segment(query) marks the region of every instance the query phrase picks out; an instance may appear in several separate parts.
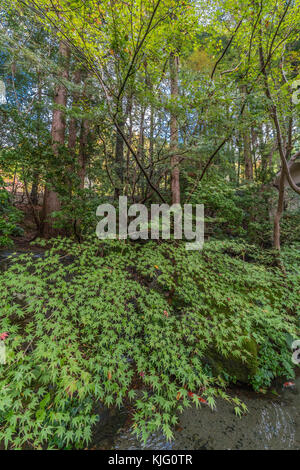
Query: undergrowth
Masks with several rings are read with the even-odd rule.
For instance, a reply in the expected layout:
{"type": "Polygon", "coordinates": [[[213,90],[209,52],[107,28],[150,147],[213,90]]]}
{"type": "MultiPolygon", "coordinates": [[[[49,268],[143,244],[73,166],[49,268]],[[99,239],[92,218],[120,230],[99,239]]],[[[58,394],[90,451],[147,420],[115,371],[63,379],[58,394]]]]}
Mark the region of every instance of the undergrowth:
{"type": "Polygon", "coordinates": [[[291,353],[285,337],[297,335],[297,317],[299,313],[299,254],[293,246],[283,251],[282,260],[285,264],[285,272],[280,268],[273,252],[262,251],[243,242],[213,241],[206,244],[202,252],[187,252],[183,243],[129,243],[116,241],[96,242],[87,241],[81,245],[58,238],[42,258],[27,254],[11,259],[10,266],[1,276],[0,309],[0,332],[7,332],[7,364],[0,366],[0,439],[7,448],[82,448],[90,442],[94,426],[99,418],[97,410],[99,406],[120,407],[129,403],[134,411],[133,431],[144,440],[156,430],[162,430],[168,439],[172,439],[172,431],[180,412],[194,402],[199,407],[204,402],[213,408],[217,396],[232,401],[237,415],[245,411],[244,405],[236,398],[229,397],[225,391],[229,375],[215,372],[206,364],[207,351],[212,348],[224,358],[231,356],[246,364],[252,356],[243,346],[246,341],[254,341],[258,348],[257,371],[249,380],[255,389],[268,386],[274,376],[293,377],[291,353]]]}

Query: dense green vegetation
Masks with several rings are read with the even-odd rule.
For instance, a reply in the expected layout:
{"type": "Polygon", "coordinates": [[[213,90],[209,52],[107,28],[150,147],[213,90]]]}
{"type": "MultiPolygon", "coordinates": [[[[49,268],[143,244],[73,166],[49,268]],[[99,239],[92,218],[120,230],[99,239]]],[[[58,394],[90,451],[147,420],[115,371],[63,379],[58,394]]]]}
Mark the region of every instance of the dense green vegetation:
{"type": "Polygon", "coordinates": [[[246,407],[226,389],[233,383],[252,387],[258,393],[265,393],[274,379],[289,380],[296,376],[290,343],[300,335],[300,264],[299,21],[299,0],[211,0],[130,0],[74,1],[68,0],[0,1],[0,247],[17,253],[10,256],[0,275],[0,338],[7,350],[6,364],[0,364],[0,445],[9,448],[59,449],[86,448],[104,407],[126,407],[132,411],[133,430],[142,440],[158,429],[170,440],[180,412],[193,403],[214,408],[217,397],[230,401],[238,418],[247,412],[246,407]],[[106,202],[118,208],[118,196],[127,196],[129,204],[205,204],[205,243],[202,251],[186,251],[184,240],[98,240],[96,236],[96,208],[106,202]]]}
{"type": "MultiPolygon", "coordinates": [[[[43,258],[34,259],[30,254],[21,255],[2,276],[1,309],[1,329],[10,332],[8,367],[2,374],[0,392],[2,436],[7,444],[19,447],[29,443],[35,447],[63,447],[73,444],[80,446],[88,443],[97,417],[95,408],[98,401],[107,406],[120,406],[131,401],[134,411],[134,430],[145,439],[149,433],[161,428],[168,438],[172,436],[172,427],[177,421],[176,412],[181,411],[192,401],[199,405],[197,393],[213,408],[216,395],[230,400],[223,387],[230,381],[240,380],[251,383],[256,390],[268,387],[275,376],[292,378],[294,374],[288,338],[296,336],[297,310],[299,316],[299,251],[290,247],[283,253],[287,275],[274,264],[273,252],[263,252],[243,242],[208,242],[202,252],[187,252],[182,244],[167,242],[158,245],[151,243],[134,245],[117,242],[74,244],[66,240],[57,240],[43,258]],[[134,386],[136,380],[140,381],[139,391],[134,386]],[[190,398],[188,392],[196,393],[190,398]]],[[[237,398],[234,404],[237,413],[244,413],[243,405],[237,398]]]]}
{"type": "Polygon", "coordinates": [[[9,192],[5,188],[4,182],[0,177],[0,235],[0,247],[4,247],[14,245],[10,237],[13,235],[20,235],[22,232],[22,230],[18,223],[21,220],[22,216],[21,212],[13,206],[9,192]]]}

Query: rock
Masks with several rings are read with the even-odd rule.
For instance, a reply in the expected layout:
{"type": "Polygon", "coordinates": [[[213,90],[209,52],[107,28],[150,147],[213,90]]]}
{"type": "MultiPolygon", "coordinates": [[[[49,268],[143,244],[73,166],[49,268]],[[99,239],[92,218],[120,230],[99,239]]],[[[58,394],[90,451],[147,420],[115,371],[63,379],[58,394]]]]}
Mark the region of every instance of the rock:
{"type": "Polygon", "coordinates": [[[113,415],[114,409],[112,408],[110,409],[100,403],[99,403],[95,409],[95,411],[98,415],[98,422],[97,426],[100,427],[106,426],[109,421],[109,420],[113,415]]]}
{"type": "Polygon", "coordinates": [[[243,343],[243,350],[241,347],[241,352],[243,353],[247,351],[252,355],[247,359],[247,363],[231,354],[226,357],[214,349],[209,349],[206,355],[206,362],[211,366],[212,370],[215,375],[221,375],[223,371],[238,381],[246,384],[249,383],[249,379],[255,375],[258,369],[258,347],[255,341],[251,339],[245,339],[243,343]]]}

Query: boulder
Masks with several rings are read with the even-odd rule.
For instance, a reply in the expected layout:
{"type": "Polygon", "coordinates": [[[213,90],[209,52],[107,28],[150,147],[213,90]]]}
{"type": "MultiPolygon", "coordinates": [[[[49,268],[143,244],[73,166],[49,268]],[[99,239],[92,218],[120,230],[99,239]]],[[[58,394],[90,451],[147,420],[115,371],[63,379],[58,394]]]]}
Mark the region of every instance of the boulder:
{"type": "Polygon", "coordinates": [[[212,348],[209,349],[206,355],[206,361],[212,369],[215,376],[220,375],[224,372],[241,383],[247,384],[252,377],[257,373],[258,367],[258,347],[255,341],[251,339],[247,339],[243,341],[243,346],[241,349],[241,353],[245,353],[245,350],[252,355],[245,362],[231,354],[226,357],[219,352],[212,348]]]}

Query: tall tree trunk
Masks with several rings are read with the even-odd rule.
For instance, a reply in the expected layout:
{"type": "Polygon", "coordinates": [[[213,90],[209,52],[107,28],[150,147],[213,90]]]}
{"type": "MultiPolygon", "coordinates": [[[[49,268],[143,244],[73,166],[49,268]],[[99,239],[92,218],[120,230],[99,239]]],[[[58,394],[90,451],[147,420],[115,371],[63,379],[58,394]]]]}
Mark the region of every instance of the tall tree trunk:
{"type": "MultiPolygon", "coordinates": [[[[178,148],[179,132],[178,122],[176,116],[172,111],[171,115],[170,126],[170,148],[172,153],[171,160],[171,186],[172,202],[173,204],[177,203],[180,204],[180,181],[179,158],[176,154],[178,148]]],[[[170,58],[170,79],[171,97],[176,99],[179,94],[178,76],[179,66],[179,58],[173,53],[171,53],[170,58]]]]}
{"type": "MultiPolygon", "coordinates": [[[[58,157],[60,146],[64,145],[66,124],[65,117],[65,113],[63,109],[67,103],[67,88],[61,83],[56,89],[54,103],[55,107],[53,111],[52,122],[52,129],[51,133],[52,139],[52,146],[54,154],[58,157]]],[[[60,202],[58,193],[46,185],[44,196],[43,217],[44,221],[43,228],[43,233],[46,238],[58,235],[58,230],[53,227],[54,221],[54,217],[51,216],[53,212],[60,210],[60,202]]],[[[69,66],[70,49],[62,40],[59,46],[59,54],[62,61],[61,79],[68,79],[69,73],[68,65],[69,66]]]]}

